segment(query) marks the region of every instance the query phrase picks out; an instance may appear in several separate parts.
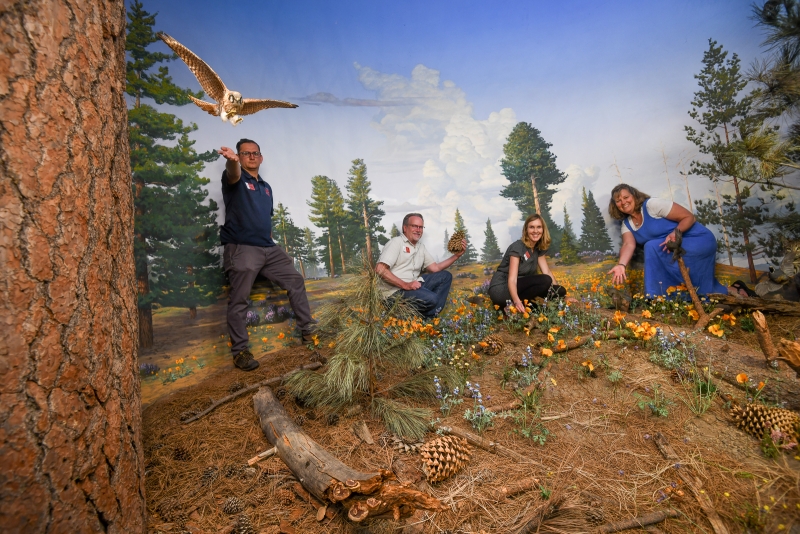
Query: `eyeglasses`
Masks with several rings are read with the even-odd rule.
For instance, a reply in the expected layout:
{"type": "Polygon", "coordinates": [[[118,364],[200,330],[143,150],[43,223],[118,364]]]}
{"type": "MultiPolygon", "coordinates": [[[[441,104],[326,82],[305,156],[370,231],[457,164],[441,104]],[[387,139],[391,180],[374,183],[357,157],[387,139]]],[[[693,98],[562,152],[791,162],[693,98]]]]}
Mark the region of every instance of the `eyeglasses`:
{"type": "Polygon", "coordinates": [[[243,152],[239,152],[240,157],[260,157],[261,153],[257,151],[255,152],[249,152],[245,151],[243,152]]]}
{"type": "Polygon", "coordinates": [[[426,227],[423,226],[415,225],[406,225],[410,228],[416,230],[422,230],[426,227]]]}

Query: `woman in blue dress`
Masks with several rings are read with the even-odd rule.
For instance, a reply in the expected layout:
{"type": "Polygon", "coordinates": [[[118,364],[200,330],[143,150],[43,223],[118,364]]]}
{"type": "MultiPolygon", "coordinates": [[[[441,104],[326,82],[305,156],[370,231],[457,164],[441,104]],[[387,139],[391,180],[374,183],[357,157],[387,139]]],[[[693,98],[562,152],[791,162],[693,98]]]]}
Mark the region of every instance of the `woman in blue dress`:
{"type": "Polygon", "coordinates": [[[666,295],[667,287],[680,285],[684,283],[677,261],[673,261],[672,252],[667,249],[667,243],[675,241],[675,229],[682,231],[682,248],[686,251],[682,258],[689,270],[691,282],[699,294],[717,293],[739,295],[741,290],[733,287],[727,288],[716,280],[715,273],[717,246],[716,239],[712,232],[696,221],[694,215],[685,208],[670,201],[652,198],[633,187],[626,184],[621,184],[612,189],[608,212],[612,218],[623,221],[619,263],[609,271],[614,284],[622,284],[626,279],[626,268],[632,257],[637,244],[643,245],[645,261],[644,276],[644,292],[649,296],[666,295]]]}

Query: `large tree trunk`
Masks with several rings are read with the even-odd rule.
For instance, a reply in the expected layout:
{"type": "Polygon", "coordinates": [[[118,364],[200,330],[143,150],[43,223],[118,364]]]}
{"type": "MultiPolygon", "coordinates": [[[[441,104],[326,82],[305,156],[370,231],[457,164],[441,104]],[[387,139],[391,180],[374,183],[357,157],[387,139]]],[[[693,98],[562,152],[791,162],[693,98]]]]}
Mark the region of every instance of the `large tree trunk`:
{"type": "Polygon", "coordinates": [[[531,179],[532,191],[536,213],[541,215],[541,211],[540,207],[538,191],[536,185],[536,178],[534,174],[531,174],[531,179]]]}
{"type": "Polygon", "coordinates": [[[0,12],[0,129],[0,396],[0,459],[0,531],[12,533],[77,532],[144,533],[145,521],[139,380],[137,369],[136,284],[133,257],[133,208],[130,177],[125,89],[125,7],[123,1],[61,0],[14,0],[3,2],[0,12]]]}

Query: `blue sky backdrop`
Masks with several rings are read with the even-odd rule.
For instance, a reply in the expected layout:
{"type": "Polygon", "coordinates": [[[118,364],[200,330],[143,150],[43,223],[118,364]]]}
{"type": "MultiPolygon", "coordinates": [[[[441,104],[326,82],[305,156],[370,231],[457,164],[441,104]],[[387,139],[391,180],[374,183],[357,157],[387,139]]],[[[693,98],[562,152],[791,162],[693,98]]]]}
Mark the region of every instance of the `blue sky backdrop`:
{"type": "MultiPolygon", "coordinates": [[[[209,1],[144,0],[145,10],[157,14],[156,27],[183,43],[211,65],[229,87],[246,97],[290,100],[300,108],[267,110],[248,117],[236,128],[189,105],[171,111],[200,127],[195,136],[199,151],[231,145],[244,136],[260,142],[265,158],[262,173],[299,226],[309,225],[307,217],[312,175],[326,175],[336,180],[344,192],[352,159],[363,158],[373,185],[373,196],[384,201],[386,230],[410,211],[422,211],[426,220],[425,241],[434,254],[442,257],[444,229],[452,231],[454,210],[459,207],[475,244],[480,249],[487,217],[491,219],[502,249],[518,237],[524,215],[499,193],[505,181],[499,165],[505,139],[517,121],[531,122],[552,145],[558,167],[570,176],[554,199],[553,218],[561,224],[565,204],[579,233],[581,186],[591,190],[604,213],[611,189],[621,178],[654,196],[670,198],[669,177],[674,201],[687,205],[685,184],[679,174],[698,153],[685,138],[684,125],[695,124],[687,114],[710,37],[740,57],[744,68],[763,55],[761,31],[750,18],[751,2],[741,0],[605,1],[296,1],[241,1],[228,5],[209,1]]],[[[199,90],[199,85],[182,61],[169,62],[170,72],[177,84],[199,90]]],[[[206,166],[210,195],[221,202],[219,181],[223,159],[206,166]]],[[[710,196],[711,181],[690,176],[689,185],[693,199],[710,196]]],[[[152,46],[168,51],[160,42],[152,46]]]]}

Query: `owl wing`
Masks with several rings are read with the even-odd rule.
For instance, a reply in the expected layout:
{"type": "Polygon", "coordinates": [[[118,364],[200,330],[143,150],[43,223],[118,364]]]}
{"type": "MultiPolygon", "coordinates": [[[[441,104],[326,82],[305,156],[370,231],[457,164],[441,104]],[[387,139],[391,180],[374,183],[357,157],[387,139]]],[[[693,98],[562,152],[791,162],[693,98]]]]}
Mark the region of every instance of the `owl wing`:
{"type": "Polygon", "coordinates": [[[215,73],[211,67],[189,49],[168,35],[159,31],[156,35],[170,47],[184,62],[196,77],[202,88],[209,97],[218,102],[221,101],[226,91],[226,87],[220,77],[215,73]]]}
{"type": "Polygon", "coordinates": [[[239,114],[242,115],[247,115],[252,114],[264,109],[275,108],[296,108],[299,106],[285,101],[265,99],[255,99],[245,98],[243,101],[243,106],[239,114]]]}
{"type": "Polygon", "coordinates": [[[204,111],[214,116],[219,116],[219,108],[217,104],[209,102],[204,101],[196,98],[190,95],[188,95],[191,100],[199,107],[204,111]]]}
{"type": "Polygon", "coordinates": [[[780,265],[780,269],[789,276],[793,276],[796,271],[795,263],[796,259],[794,250],[788,250],[785,255],[780,265]]]}

